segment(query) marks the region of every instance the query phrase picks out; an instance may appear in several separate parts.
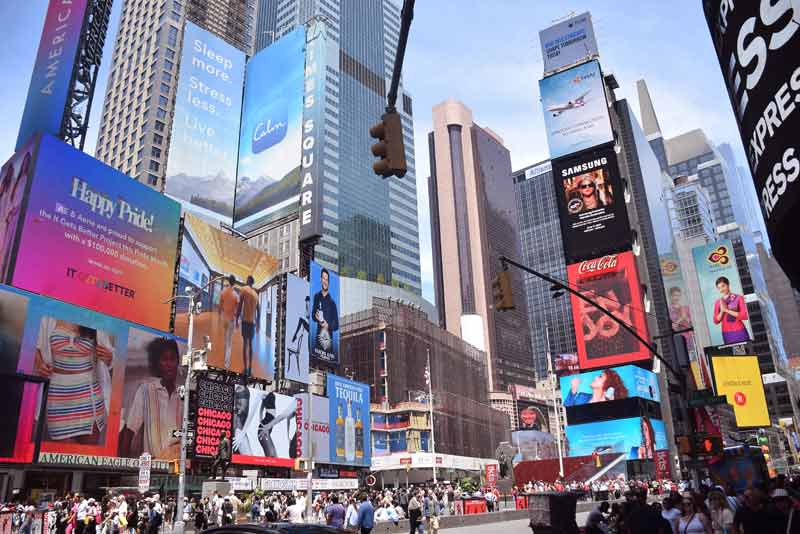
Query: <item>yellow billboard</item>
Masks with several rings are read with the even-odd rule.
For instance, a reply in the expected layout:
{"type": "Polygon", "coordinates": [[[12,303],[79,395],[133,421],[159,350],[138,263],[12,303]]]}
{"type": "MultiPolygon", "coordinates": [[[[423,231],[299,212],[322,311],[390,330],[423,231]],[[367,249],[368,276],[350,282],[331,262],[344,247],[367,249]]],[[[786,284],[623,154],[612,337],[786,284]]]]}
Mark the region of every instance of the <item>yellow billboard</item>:
{"type": "Polygon", "coordinates": [[[712,363],[718,395],[726,395],[728,401],[733,407],[738,427],[752,427],[769,426],[770,422],[758,360],[756,356],[712,356],[712,363]]]}

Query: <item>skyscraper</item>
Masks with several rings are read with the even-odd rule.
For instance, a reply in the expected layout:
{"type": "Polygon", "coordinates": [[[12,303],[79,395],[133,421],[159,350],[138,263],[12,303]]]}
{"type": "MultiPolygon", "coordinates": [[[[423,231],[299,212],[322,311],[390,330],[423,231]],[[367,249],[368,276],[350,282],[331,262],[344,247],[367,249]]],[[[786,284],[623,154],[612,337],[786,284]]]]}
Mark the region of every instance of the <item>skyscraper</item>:
{"type": "Polygon", "coordinates": [[[368,133],[384,111],[399,36],[400,11],[393,0],[259,0],[255,35],[256,50],[260,50],[314,16],[324,19],[327,30],[327,63],[325,73],[325,106],[322,216],[325,233],[315,248],[315,258],[325,265],[337,269],[343,276],[354,277],[405,288],[415,293],[421,293],[421,281],[411,98],[400,85],[397,108],[402,117],[408,171],[404,179],[382,179],[373,174],[370,147],[373,142],[368,133]]]}
{"type": "Polygon", "coordinates": [[[246,53],[251,53],[254,18],[254,0],[124,0],[107,86],[95,155],[100,160],[118,169],[141,182],[163,191],[170,137],[181,50],[181,34],[185,20],[190,21],[218,36],[246,53]]]}
{"type": "Polygon", "coordinates": [[[441,326],[487,352],[490,391],[504,391],[511,384],[534,385],[535,380],[528,327],[527,307],[520,272],[511,270],[516,309],[499,313],[492,309],[492,279],[501,268],[498,259],[502,255],[519,258],[520,250],[509,152],[497,134],[474,123],[471,111],[462,103],[450,99],[433,108],[433,132],[429,134],[429,149],[431,161],[431,176],[429,180],[434,268],[434,282],[441,326]]]}
{"type": "MultiPolygon", "coordinates": [[[[567,280],[567,274],[552,170],[549,160],[514,172],[513,181],[515,185],[517,215],[523,263],[540,272],[548,274],[560,280],[567,280]]],[[[525,286],[536,377],[541,380],[547,377],[548,368],[547,357],[548,348],[551,354],[575,353],[577,349],[569,298],[553,298],[550,285],[531,275],[525,275],[525,286]],[[545,332],[549,326],[549,337],[545,332]],[[546,346],[548,336],[550,344],[546,346]]]]}

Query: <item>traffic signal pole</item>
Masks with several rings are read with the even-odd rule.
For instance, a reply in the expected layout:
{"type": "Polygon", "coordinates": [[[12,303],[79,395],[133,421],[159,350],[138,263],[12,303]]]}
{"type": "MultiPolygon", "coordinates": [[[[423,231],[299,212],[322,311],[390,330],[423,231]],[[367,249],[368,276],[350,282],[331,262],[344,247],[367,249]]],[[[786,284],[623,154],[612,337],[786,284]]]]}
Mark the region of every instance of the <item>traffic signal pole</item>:
{"type": "Polygon", "coordinates": [[[401,12],[401,24],[392,77],[390,88],[387,99],[387,103],[386,112],[395,112],[397,95],[404,59],[410,26],[413,19],[413,12],[415,0],[405,0],[401,12]]]}

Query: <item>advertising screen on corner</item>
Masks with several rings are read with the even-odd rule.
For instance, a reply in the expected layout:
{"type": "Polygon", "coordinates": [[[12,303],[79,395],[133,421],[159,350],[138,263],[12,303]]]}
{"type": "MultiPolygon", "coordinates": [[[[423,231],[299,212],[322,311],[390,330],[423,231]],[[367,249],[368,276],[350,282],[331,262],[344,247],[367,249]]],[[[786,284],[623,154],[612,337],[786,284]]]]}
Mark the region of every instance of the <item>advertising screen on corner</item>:
{"type": "Polygon", "coordinates": [[[42,135],[35,161],[31,163],[33,171],[28,190],[13,273],[9,278],[14,286],[164,331],[170,329],[170,304],[166,302],[172,295],[180,224],[180,207],[178,203],[53,137],[42,135]]]}
{"type": "MultiPolygon", "coordinates": [[[[643,339],[649,338],[637,270],[632,252],[623,252],[568,265],[568,280],[571,285],[588,298],[600,304],[614,316],[630,326],[643,339]]],[[[650,350],[618,323],[590,304],[571,294],[571,301],[580,369],[588,369],[629,363],[650,358],[650,350]]]]}
{"type": "Polygon", "coordinates": [[[598,403],[637,397],[659,402],[660,396],[658,381],[654,373],[633,365],[627,365],[618,367],[560,377],[560,386],[563,405],[567,407],[598,403]]]}
{"type": "Polygon", "coordinates": [[[668,449],[666,434],[663,421],[644,417],[629,418],[574,425],[568,425],[565,429],[567,440],[568,456],[589,456],[593,453],[604,454],[614,453],[625,454],[630,460],[643,459],[654,459],[657,450],[668,449]]]}

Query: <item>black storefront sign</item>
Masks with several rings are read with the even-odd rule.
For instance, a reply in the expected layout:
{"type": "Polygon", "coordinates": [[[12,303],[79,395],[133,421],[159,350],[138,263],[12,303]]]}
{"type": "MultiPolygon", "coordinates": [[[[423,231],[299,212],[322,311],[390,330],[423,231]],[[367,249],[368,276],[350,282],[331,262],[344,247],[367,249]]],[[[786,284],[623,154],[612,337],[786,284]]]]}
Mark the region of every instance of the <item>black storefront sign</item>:
{"type": "Polygon", "coordinates": [[[773,253],[786,272],[795,287],[800,287],[800,257],[790,213],[796,208],[800,197],[800,62],[800,5],[797,1],[754,0],[746,2],[735,2],[731,0],[703,0],[703,7],[736,118],[771,242],[773,253]]]}

